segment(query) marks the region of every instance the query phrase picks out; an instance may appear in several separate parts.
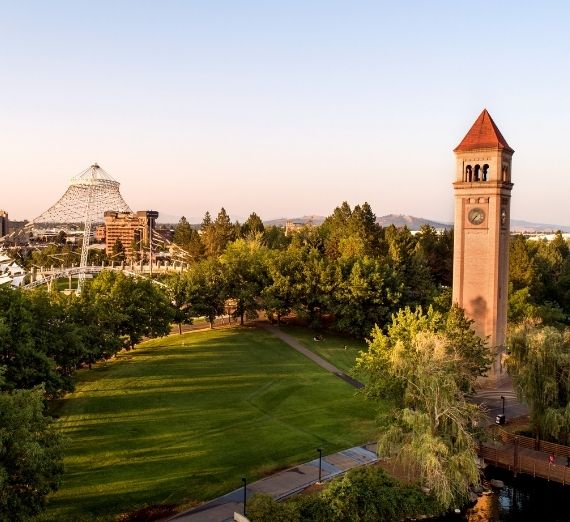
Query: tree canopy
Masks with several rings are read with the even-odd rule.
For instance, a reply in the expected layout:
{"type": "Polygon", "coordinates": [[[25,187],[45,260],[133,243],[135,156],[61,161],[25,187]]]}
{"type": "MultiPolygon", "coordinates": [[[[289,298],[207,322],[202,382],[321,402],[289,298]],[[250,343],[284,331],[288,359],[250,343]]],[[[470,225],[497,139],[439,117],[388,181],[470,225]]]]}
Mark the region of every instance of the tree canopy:
{"type": "MultiPolygon", "coordinates": [[[[40,387],[28,390],[21,389],[8,392],[0,392],[0,520],[23,521],[41,512],[45,506],[46,496],[58,488],[63,472],[62,435],[54,427],[50,418],[44,415],[44,390],[40,387]]],[[[2,376],[0,371],[0,390],[2,387],[2,376]]]]}
{"type": "Polygon", "coordinates": [[[570,330],[561,331],[551,326],[538,326],[532,323],[526,322],[512,329],[508,339],[509,353],[506,361],[509,373],[512,377],[515,389],[520,399],[530,406],[532,427],[537,437],[552,440],[566,445],[570,445],[570,330]]]}
{"type": "Polygon", "coordinates": [[[455,307],[445,315],[430,309],[425,314],[420,307],[416,311],[406,308],[395,315],[385,334],[378,326],[373,331],[367,352],[361,352],[356,365],[369,378],[364,393],[370,398],[390,399],[394,408],[383,419],[378,448],[380,454],[392,455],[405,466],[412,469],[422,484],[430,490],[444,509],[465,502],[469,486],[479,482],[479,473],[476,464],[476,446],[477,424],[480,414],[479,407],[465,400],[465,393],[473,389],[476,378],[488,369],[489,359],[485,345],[472,331],[461,310],[455,307]]]}

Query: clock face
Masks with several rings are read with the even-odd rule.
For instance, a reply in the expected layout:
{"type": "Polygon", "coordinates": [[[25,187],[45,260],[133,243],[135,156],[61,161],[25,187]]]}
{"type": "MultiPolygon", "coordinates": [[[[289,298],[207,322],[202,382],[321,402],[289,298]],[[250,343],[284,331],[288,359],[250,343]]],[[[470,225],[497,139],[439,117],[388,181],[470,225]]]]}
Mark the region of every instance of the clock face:
{"type": "Polygon", "coordinates": [[[479,225],[484,221],[485,217],[485,212],[480,208],[474,208],[470,210],[468,214],[468,218],[469,222],[475,225],[479,225]]]}
{"type": "Polygon", "coordinates": [[[506,223],[507,215],[506,209],[503,208],[501,211],[501,224],[504,225],[506,223]]]}

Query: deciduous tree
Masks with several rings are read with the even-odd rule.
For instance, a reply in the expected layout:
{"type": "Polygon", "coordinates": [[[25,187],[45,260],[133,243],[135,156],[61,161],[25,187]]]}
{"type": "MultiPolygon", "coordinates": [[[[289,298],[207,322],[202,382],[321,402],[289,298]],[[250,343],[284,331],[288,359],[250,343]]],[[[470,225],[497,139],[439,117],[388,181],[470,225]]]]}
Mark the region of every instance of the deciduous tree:
{"type": "Polygon", "coordinates": [[[570,444],[570,330],[562,332],[550,326],[542,327],[527,321],[511,330],[508,341],[509,353],[506,363],[517,394],[522,401],[529,405],[531,412],[531,422],[537,438],[551,439],[566,445],[570,444]]]}
{"type": "Polygon", "coordinates": [[[426,315],[420,310],[413,312],[407,308],[395,316],[385,335],[377,326],[372,334],[368,352],[363,352],[358,360],[358,368],[368,375],[369,381],[364,392],[370,397],[390,398],[395,408],[385,417],[379,440],[379,453],[393,456],[416,473],[422,484],[428,487],[444,508],[463,502],[467,495],[469,484],[479,482],[479,473],[476,464],[476,422],[480,412],[478,407],[466,401],[464,393],[472,388],[478,375],[488,367],[488,357],[483,350],[484,346],[481,340],[477,341],[459,309],[455,309],[447,317],[430,309],[426,315]]]}
{"type": "MultiPolygon", "coordinates": [[[[0,519],[8,521],[24,521],[44,510],[46,496],[58,488],[63,472],[62,436],[53,426],[50,418],[44,416],[44,390],[40,387],[29,390],[15,390],[11,392],[0,392],[0,519]]],[[[2,378],[0,373],[0,389],[2,386],[2,378]]]]}

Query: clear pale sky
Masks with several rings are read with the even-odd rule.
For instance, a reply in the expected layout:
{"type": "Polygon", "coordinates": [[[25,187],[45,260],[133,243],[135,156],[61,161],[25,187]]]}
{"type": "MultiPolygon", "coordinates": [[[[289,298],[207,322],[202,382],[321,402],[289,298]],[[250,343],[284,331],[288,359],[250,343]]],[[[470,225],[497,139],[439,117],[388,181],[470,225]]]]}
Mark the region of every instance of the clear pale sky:
{"type": "Polygon", "coordinates": [[[260,1],[172,0],[0,1],[0,205],[13,219],[34,218],[51,205],[65,192],[69,179],[96,161],[121,184],[121,193],[133,210],[152,208],[164,214],[201,218],[207,208],[215,214],[223,205],[231,215],[245,218],[253,210],[265,219],[329,213],[345,199],[352,205],[368,200],[376,214],[402,213],[451,222],[454,149],[483,108],[487,108],[514,151],[512,218],[570,225],[570,11],[569,2],[491,1],[260,1]]]}

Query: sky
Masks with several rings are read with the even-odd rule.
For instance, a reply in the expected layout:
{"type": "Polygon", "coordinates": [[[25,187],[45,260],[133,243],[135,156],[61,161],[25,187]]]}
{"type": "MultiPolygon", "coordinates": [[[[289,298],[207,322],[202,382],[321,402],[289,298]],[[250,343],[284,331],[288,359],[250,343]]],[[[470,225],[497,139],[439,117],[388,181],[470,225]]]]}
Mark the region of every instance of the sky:
{"type": "Polygon", "coordinates": [[[570,3],[561,1],[358,1],[138,0],[0,1],[0,206],[14,219],[33,219],[55,203],[65,191],[70,179],[96,161],[121,184],[121,194],[133,210],[154,209],[164,214],[200,220],[207,209],[215,216],[222,205],[232,216],[244,220],[253,210],[264,219],[328,214],[345,200],[354,205],[368,201],[376,215],[407,214],[451,223],[453,216],[454,149],[485,107],[514,151],[513,164],[512,218],[570,226],[567,200],[570,193],[570,3]]]}

